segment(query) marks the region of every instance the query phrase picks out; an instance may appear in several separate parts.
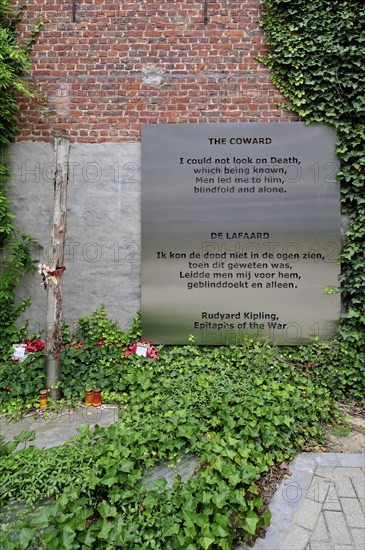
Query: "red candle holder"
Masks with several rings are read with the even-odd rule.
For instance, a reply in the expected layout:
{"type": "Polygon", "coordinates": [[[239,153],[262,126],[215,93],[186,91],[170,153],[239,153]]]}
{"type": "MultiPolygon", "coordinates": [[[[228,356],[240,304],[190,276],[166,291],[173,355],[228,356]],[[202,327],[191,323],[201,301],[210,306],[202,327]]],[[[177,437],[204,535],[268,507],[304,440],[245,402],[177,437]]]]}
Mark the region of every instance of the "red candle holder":
{"type": "Polygon", "coordinates": [[[101,389],[97,388],[98,389],[94,389],[93,394],[93,403],[92,403],[94,407],[97,407],[101,405],[101,389]]]}

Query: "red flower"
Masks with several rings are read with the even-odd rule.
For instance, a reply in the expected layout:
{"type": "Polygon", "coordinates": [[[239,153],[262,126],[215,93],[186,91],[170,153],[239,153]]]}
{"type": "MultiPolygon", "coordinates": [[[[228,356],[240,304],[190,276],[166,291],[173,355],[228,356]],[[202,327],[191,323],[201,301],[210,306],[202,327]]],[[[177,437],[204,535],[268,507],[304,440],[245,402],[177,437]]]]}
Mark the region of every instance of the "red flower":
{"type": "MultiPolygon", "coordinates": [[[[147,357],[149,357],[157,360],[158,358],[158,353],[156,348],[149,341],[145,340],[141,340],[140,342],[144,344],[148,344],[149,346],[147,353],[147,357]]],[[[128,346],[128,347],[125,351],[125,356],[130,355],[136,352],[137,346],[137,342],[134,342],[132,345],[128,346]]]]}
{"type": "Polygon", "coordinates": [[[76,349],[80,349],[84,347],[82,342],[78,342],[74,341],[76,342],[70,342],[65,345],[66,346],[61,346],[62,348],[65,347],[75,347],[76,349]]]}
{"type": "Polygon", "coordinates": [[[21,342],[21,344],[26,344],[26,353],[35,353],[44,349],[45,345],[41,340],[37,339],[33,339],[32,341],[28,340],[28,341],[21,342]]]}
{"type": "Polygon", "coordinates": [[[131,345],[125,350],[125,356],[135,353],[137,348],[137,344],[136,342],[131,345]]]}
{"type": "Polygon", "coordinates": [[[148,350],[147,354],[147,358],[148,357],[152,358],[156,360],[158,359],[158,353],[156,348],[155,348],[152,344],[148,350]]]}
{"type": "Polygon", "coordinates": [[[58,360],[60,357],[60,353],[58,353],[54,355],[54,360],[58,360]]]}

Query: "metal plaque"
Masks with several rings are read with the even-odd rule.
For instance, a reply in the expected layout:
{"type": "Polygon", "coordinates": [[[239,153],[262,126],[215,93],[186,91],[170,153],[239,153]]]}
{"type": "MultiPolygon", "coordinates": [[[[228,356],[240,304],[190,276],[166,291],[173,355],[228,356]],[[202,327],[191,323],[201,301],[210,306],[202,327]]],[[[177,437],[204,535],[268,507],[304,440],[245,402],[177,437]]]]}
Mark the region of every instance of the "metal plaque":
{"type": "Polygon", "coordinates": [[[302,123],[220,123],[216,124],[147,124],[142,127],[142,315],[143,337],[156,343],[185,344],[193,340],[199,344],[237,344],[247,335],[281,344],[308,343],[314,336],[328,340],[334,335],[340,312],[340,295],[333,290],[338,286],[340,242],[340,218],[339,185],[335,182],[339,164],[334,155],[336,136],[332,129],[323,125],[306,126],[302,123]]]}

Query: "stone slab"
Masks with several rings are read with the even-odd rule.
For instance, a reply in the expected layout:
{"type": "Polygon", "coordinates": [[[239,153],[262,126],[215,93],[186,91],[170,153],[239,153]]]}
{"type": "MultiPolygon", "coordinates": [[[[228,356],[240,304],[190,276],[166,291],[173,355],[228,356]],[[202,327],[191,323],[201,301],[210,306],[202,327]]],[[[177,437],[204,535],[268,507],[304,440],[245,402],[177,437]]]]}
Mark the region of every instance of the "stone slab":
{"type": "Polygon", "coordinates": [[[198,458],[193,455],[186,455],[181,458],[181,460],[173,466],[166,463],[160,463],[147,471],[141,481],[142,484],[149,488],[153,487],[154,482],[159,479],[164,478],[167,482],[166,488],[172,488],[175,479],[179,476],[180,482],[184,483],[193,476],[195,470],[199,464],[198,458]]]}
{"type": "Polygon", "coordinates": [[[356,550],[364,550],[365,546],[365,530],[363,529],[351,529],[351,533],[353,541],[355,546],[354,546],[356,550]]]}
{"type": "Polygon", "coordinates": [[[83,407],[73,410],[65,411],[58,413],[50,412],[48,416],[43,413],[30,415],[18,421],[7,422],[4,418],[0,419],[0,433],[5,437],[6,442],[17,436],[21,431],[36,431],[36,436],[33,441],[18,445],[17,450],[31,444],[41,448],[48,448],[63,444],[74,435],[76,435],[78,427],[87,424],[92,427],[97,424],[102,427],[106,427],[118,421],[119,411],[119,407],[112,405],[103,405],[100,407],[83,407]]]}
{"type": "Polygon", "coordinates": [[[277,550],[305,550],[307,546],[308,542],[310,538],[310,531],[298,525],[293,525],[282,542],[278,544],[277,550]]]}
{"type": "Polygon", "coordinates": [[[351,545],[352,539],[347,525],[344,516],[342,512],[330,511],[324,511],[324,515],[328,530],[330,534],[330,538],[332,542],[336,544],[347,545],[351,545]]]}
{"type": "Polygon", "coordinates": [[[329,542],[330,540],[329,535],[323,514],[321,513],[319,516],[313,532],[311,536],[311,544],[316,541],[321,542],[329,542]]]}
{"type": "Polygon", "coordinates": [[[342,509],[345,515],[347,523],[350,528],[365,529],[365,517],[364,512],[360,505],[358,500],[355,498],[340,498],[342,509]]]}

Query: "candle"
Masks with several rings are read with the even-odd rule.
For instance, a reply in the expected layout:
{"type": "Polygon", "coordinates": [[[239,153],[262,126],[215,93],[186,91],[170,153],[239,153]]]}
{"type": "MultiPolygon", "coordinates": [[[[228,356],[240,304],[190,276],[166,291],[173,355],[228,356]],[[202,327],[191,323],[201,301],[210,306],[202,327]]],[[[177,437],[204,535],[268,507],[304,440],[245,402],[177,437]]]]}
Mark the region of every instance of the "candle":
{"type": "Polygon", "coordinates": [[[92,389],[91,388],[87,388],[85,392],[85,405],[88,406],[92,406],[93,404],[94,393],[92,389]]]}
{"type": "Polygon", "coordinates": [[[101,389],[97,388],[99,389],[94,389],[93,396],[93,406],[96,407],[100,406],[101,404],[101,389]]]}
{"type": "Polygon", "coordinates": [[[41,409],[46,408],[47,408],[48,404],[47,402],[48,392],[47,390],[41,390],[39,393],[40,407],[41,409]]]}

